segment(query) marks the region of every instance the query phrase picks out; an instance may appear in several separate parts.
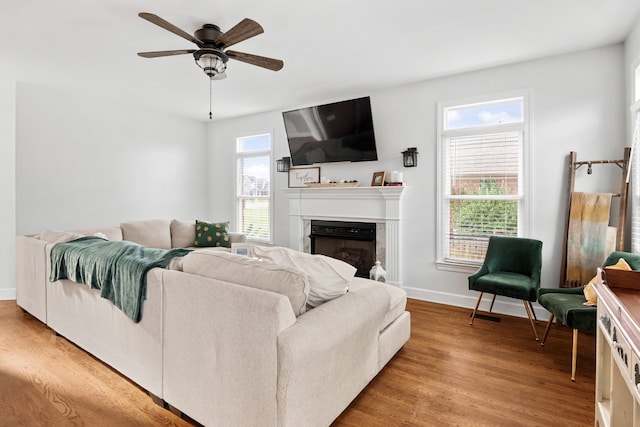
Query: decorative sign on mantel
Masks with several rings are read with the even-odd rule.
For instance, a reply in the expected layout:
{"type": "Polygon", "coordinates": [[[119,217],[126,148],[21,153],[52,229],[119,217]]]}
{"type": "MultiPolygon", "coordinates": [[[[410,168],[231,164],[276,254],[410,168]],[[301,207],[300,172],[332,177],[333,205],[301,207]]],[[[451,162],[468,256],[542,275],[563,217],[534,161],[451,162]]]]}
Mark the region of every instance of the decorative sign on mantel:
{"type": "Polygon", "coordinates": [[[307,184],[320,182],[320,167],[310,167],[306,168],[295,168],[289,169],[289,177],[288,184],[290,188],[305,188],[307,184]]]}

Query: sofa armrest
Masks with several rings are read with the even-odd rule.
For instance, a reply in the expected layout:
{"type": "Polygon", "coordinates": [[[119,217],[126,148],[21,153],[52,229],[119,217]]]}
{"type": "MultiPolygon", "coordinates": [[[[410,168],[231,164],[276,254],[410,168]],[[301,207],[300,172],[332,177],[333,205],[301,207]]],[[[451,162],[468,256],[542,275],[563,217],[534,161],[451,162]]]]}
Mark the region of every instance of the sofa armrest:
{"type": "Polygon", "coordinates": [[[389,306],[389,294],[380,286],[369,286],[365,291],[351,292],[323,304],[299,316],[295,324],[281,333],[278,339],[278,415],[279,425],[289,426],[328,425],[338,416],[378,372],[378,348],[379,330],[389,306]]]}
{"type": "Polygon", "coordinates": [[[24,236],[16,236],[16,294],[17,304],[32,315],[44,323],[47,323],[46,304],[46,288],[48,281],[47,258],[48,254],[47,249],[48,242],[34,237],[24,236]]]}
{"type": "Polygon", "coordinates": [[[483,263],[478,269],[478,270],[468,277],[469,290],[473,290],[474,289],[474,285],[477,279],[489,273],[488,267],[483,263]]]}
{"type": "Polygon", "coordinates": [[[204,425],[276,425],[277,340],[279,332],[297,322],[289,301],[284,295],[187,273],[163,270],[163,399],[204,425]]]}
{"type": "Polygon", "coordinates": [[[245,234],[240,232],[229,232],[230,243],[244,243],[248,240],[245,234]]]}

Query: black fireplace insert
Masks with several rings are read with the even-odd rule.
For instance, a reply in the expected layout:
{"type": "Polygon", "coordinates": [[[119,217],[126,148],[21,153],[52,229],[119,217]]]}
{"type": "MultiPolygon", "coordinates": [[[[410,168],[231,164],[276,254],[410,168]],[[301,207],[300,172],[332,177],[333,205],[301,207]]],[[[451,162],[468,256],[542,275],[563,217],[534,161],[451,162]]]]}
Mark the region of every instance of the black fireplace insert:
{"type": "Polygon", "coordinates": [[[344,261],[358,269],[355,276],[369,278],[369,271],[375,263],[376,257],[376,223],[333,221],[311,220],[311,254],[321,254],[344,261]]]}

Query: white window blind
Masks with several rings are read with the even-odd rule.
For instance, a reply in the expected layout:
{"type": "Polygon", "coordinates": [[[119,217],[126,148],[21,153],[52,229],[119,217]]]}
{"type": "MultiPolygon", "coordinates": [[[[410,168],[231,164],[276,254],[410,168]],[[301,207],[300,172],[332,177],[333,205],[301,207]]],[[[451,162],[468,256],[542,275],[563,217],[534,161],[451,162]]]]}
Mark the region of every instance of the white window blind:
{"type": "Polygon", "coordinates": [[[267,242],[271,241],[272,206],[271,187],[271,134],[238,138],[237,151],[237,200],[236,217],[239,230],[247,235],[247,239],[267,242]]]}
{"type": "Polygon", "coordinates": [[[441,262],[478,264],[484,259],[489,236],[494,235],[518,236],[522,234],[524,190],[523,180],[524,148],[524,132],[525,128],[523,108],[524,98],[518,98],[477,104],[447,107],[442,110],[443,121],[440,142],[441,155],[440,178],[441,186],[439,244],[439,255],[441,262]]]}
{"type": "Polygon", "coordinates": [[[520,182],[520,166],[522,135],[516,132],[507,132],[488,135],[477,135],[448,138],[447,188],[446,192],[449,203],[443,207],[448,211],[444,214],[449,217],[448,231],[445,236],[449,254],[447,258],[458,260],[483,260],[489,236],[494,234],[514,236],[518,235],[519,202],[522,198],[520,182]]]}

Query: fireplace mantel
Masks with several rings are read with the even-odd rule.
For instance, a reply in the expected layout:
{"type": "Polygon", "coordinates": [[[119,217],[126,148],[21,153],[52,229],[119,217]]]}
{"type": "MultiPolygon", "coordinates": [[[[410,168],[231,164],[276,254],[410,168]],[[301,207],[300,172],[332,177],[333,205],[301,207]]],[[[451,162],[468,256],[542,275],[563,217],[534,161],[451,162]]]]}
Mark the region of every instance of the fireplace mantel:
{"type": "Polygon", "coordinates": [[[384,187],[331,187],[309,188],[289,188],[284,190],[289,200],[289,246],[293,249],[304,251],[308,248],[308,229],[305,233],[305,225],[311,220],[320,220],[372,222],[383,226],[384,231],[383,235],[376,237],[384,247],[384,259],[380,260],[387,273],[386,282],[401,287],[402,277],[401,233],[402,227],[402,199],[407,187],[399,186],[386,186],[384,187]]]}

